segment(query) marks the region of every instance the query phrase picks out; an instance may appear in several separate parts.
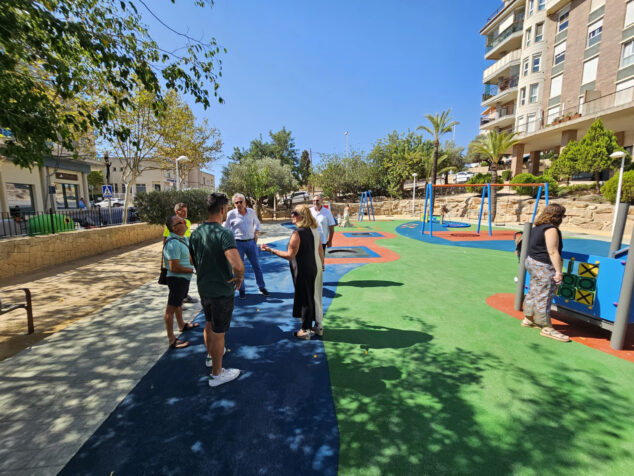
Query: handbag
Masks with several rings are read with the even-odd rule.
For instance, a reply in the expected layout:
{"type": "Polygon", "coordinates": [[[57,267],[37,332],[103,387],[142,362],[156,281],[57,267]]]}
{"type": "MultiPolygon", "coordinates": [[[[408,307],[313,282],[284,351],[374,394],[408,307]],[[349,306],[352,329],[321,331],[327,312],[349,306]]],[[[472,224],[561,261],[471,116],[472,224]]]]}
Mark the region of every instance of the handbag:
{"type": "Polygon", "coordinates": [[[174,238],[168,238],[164,243],[161,255],[161,267],[160,274],[158,280],[158,284],[163,285],[167,285],[167,269],[164,265],[164,252],[165,246],[168,242],[172,240],[174,238]]]}

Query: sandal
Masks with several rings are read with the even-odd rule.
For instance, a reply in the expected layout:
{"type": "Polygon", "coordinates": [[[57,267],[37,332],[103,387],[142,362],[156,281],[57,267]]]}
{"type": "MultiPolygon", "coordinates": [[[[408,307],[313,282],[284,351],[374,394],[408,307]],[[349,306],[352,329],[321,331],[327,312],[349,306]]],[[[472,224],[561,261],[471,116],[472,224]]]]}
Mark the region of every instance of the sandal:
{"type": "Polygon", "coordinates": [[[180,330],[181,333],[195,328],[200,326],[199,325],[199,324],[195,322],[186,322],[184,327],[181,329],[180,330]]]}
{"type": "Polygon", "coordinates": [[[541,327],[538,325],[532,320],[526,317],[524,317],[524,318],[521,322],[521,326],[526,327],[537,328],[541,327]]]}
{"type": "Polygon", "coordinates": [[[563,342],[568,342],[570,341],[570,337],[552,328],[543,328],[540,333],[541,336],[547,337],[563,342]]]}
{"type": "Polygon", "coordinates": [[[299,334],[299,331],[295,331],[297,332],[293,332],[293,336],[298,339],[303,340],[310,340],[311,336],[311,332],[309,331],[303,331],[306,333],[302,334],[299,334]]]}
{"type": "Polygon", "coordinates": [[[170,349],[180,349],[188,347],[191,344],[187,341],[184,341],[179,339],[175,339],[169,346],[170,349]]]}

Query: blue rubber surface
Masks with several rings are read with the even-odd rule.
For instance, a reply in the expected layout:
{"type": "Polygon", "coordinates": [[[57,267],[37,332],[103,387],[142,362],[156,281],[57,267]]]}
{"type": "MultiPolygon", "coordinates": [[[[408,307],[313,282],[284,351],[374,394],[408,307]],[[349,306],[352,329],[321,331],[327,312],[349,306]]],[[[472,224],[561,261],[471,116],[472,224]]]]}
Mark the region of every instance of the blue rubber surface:
{"type": "Polygon", "coordinates": [[[355,238],[366,238],[377,237],[381,237],[385,236],[381,233],[375,232],[344,232],[342,233],[344,237],[355,238]]]}
{"type": "MultiPolygon", "coordinates": [[[[287,261],[261,252],[260,257],[266,283],[271,294],[267,299],[258,294],[250,264],[246,266],[247,300],[236,300],[231,328],[226,337],[228,351],[223,360],[223,366],[239,368],[243,371],[237,380],[216,388],[209,388],[203,339],[204,315],[196,317],[201,326],[183,335],[192,344],[187,348],[166,352],[59,474],[68,475],[141,474],[156,475],[228,474],[333,475],[337,473],[339,438],[326,357],[321,340],[300,341],[293,338],[290,332],[299,328],[299,320],[292,318],[293,285],[287,261]]],[[[341,276],[360,264],[328,265],[324,277],[324,313],[336,295],[335,287],[341,276]]],[[[286,248],[285,242],[270,246],[286,248]]]]}
{"type": "MultiPolygon", "coordinates": [[[[430,243],[451,246],[488,249],[503,251],[515,252],[515,244],[513,240],[468,241],[453,241],[447,240],[436,235],[429,236],[428,232],[429,228],[429,223],[425,227],[425,235],[421,235],[421,221],[406,223],[397,227],[396,231],[401,235],[410,238],[430,243]]],[[[577,253],[607,257],[609,253],[610,243],[604,241],[587,239],[571,238],[566,238],[564,234],[563,245],[563,250],[577,253]]],[[[432,233],[438,231],[448,231],[435,223],[432,233]]],[[[480,234],[488,234],[488,228],[483,226],[480,231],[480,234]]],[[[476,227],[472,226],[471,230],[460,231],[459,233],[474,232],[476,227]]]]}

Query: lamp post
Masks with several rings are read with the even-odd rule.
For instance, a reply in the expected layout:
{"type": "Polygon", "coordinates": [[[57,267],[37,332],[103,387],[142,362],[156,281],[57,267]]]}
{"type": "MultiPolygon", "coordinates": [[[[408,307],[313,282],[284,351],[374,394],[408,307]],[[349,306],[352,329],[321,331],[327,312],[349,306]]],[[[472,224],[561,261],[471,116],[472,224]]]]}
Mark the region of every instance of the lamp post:
{"type": "Polygon", "coordinates": [[[346,140],[346,157],[347,159],[349,155],[348,140],[348,136],[349,132],[347,131],[346,131],[344,133],[346,140]]]}
{"type": "Polygon", "coordinates": [[[412,217],[416,216],[415,215],[415,203],[416,185],[416,181],[417,173],[412,173],[414,179],[413,184],[413,189],[412,208],[412,217]]]}
{"type": "Polygon", "coordinates": [[[185,156],[181,156],[176,159],[175,163],[177,186],[176,184],[176,189],[179,190],[181,189],[181,182],[179,173],[179,169],[178,165],[179,161],[191,161],[185,156]]]}
{"type": "Polygon", "coordinates": [[[610,156],[610,158],[615,159],[621,158],[620,173],[618,184],[615,204],[615,208],[613,220],[612,232],[614,232],[615,227],[616,223],[617,214],[621,196],[623,175],[624,171],[624,164],[625,152],[621,151],[614,151],[610,156]]]}

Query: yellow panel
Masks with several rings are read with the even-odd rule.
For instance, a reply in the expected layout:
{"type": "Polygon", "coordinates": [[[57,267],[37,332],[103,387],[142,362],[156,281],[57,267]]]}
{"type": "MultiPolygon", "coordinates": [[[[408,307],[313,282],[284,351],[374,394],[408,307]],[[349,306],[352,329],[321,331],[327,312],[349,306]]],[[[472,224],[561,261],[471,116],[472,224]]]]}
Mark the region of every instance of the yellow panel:
{"type": "Polygon", "coordinates": [[[586,291],[577,288],[575,296],[575,301],[586,305],[592,306],[594,301],[595,294],[594,292],[586,291]]]}
{"type": "Polygon", "coordinates": [[[582,277],[591,277],[596,278],[599,272],[599,264],[593,264],[589,263],[579,262],[578,275],[582,277]]]}

